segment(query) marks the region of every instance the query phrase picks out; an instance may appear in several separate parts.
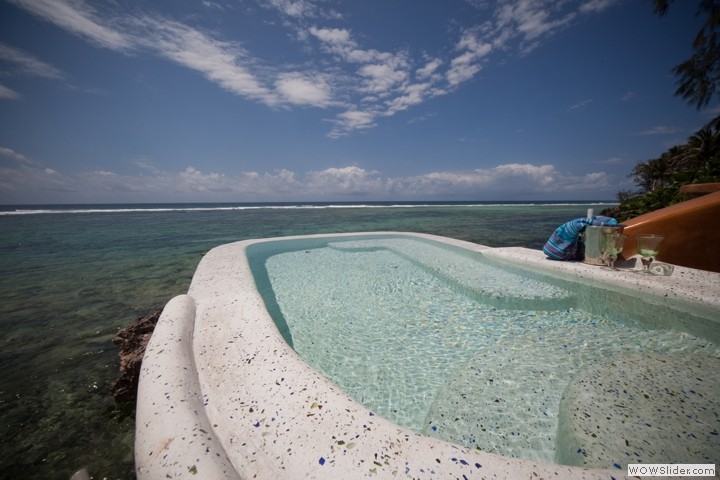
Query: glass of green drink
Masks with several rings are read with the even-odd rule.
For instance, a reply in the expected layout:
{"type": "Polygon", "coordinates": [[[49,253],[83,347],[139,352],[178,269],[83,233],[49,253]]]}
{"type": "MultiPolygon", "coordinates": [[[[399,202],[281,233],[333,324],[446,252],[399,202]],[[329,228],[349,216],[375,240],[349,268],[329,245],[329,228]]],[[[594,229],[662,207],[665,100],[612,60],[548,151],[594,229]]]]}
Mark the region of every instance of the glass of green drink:
{"type": "Polygon", "coordinates": [[[614,265],[617,258],[618,254],[622,252],[624,242],[628,235],[626,235],[615,232],[604,232],[601,243],[601,253],[607,267],[611,269],[616,270],[614,265]]]}
{"type": "Polygon", "coordinates": [[[643,267],[643,273],[650,273],[649,268],[655,257],[658,254],[660,245],[664,237],[660,235],[648,234],[636,235],[637,247],[638,253],[640,254],[643,267]]]}

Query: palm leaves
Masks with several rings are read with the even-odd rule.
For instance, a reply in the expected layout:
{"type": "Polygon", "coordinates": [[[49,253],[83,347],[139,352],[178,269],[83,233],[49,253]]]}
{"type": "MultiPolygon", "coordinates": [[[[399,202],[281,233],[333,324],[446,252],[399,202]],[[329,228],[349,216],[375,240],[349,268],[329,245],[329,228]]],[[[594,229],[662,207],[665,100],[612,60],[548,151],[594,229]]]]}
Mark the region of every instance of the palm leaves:
{"type": "Polygon", "coordinates": [[[720,136],[717,129],[706,126],[688,139],[688,143],[678,148],[678,152],[673,158],[673,162],[678,170],[684,171],[691,170],[702,170],[708,168],[710,161],[720,153],[720,136]]]}
{"type": "Polygon", "coordinates": [[[652,192],[670,183],[672,179],[672,171],[668,157],[669,156],[665,154],[659,158],[649,160],[646,162],[642,162],[636,165],[630,175],[638,186],[645,192],[652,192]]]}
{"type": "Polygon", "coordinates": [[[658,158],[639,163],[633,170],[629,176],[633,178],[637,186],[641,188],[643,192],[653,192],[676,183],[691,183],[708,179],[712,180],[719,175],[718,166],[720,162],[720,130],[711,126],[705,126],[689,138],[686,144],[674,146],[658,158]]]}
{"type": "MultiPolygon", "coordinates": [[[[675,95],[685,99],[689,104],[694,105],[699,109],[706,106],[717,92],[720,79],[720,0],[701,0],[698,7],[698,15],[705,14],[708,18],[697,34],[693,43],[693,56],[672,69],[678,79],[675,95]]],[[[652,0],[655,13],[661,16],[666,14],[670,4],[673,0],[652,0]]]]}
{"type": "MultiPolygon", "coordinates": [[[[673,147],[659,157],[637,164],[630,175],[641,190],[637,192],[623,191],[618,193],[619,206],[606,210],[603,214],[616,217],[620,221],[687,199],[687,194],[679,194],[680,185],[691,183],[720,182],[720,115],[716,117],[687,140],[686,144],[673,147]]],[[[708,105],[715,95],[720,95],[720,0],[699,0],[697,14],[705,16],[706,20],[694,39],[692,57],[672,69],[678,79],[675,94],[700,109],[708,105]]],[[[654,13],[661,16],[666,14],[673,0],[650,0],[653,5],[654,13]]]]}
{"type": "Polygon", "coordinates": [[[652,1],[654,8],[655,13],[661,16],[666,14],[669,7],[670,0],[652,0],[652,1]]]}

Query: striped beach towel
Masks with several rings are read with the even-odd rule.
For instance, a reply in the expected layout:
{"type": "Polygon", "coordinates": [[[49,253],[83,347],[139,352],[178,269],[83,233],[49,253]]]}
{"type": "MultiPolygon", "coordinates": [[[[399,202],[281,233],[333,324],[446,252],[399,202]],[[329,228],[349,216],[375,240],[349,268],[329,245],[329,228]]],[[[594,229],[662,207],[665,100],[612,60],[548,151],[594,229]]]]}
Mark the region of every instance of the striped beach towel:
{"type": "Polygon", "coordinates": [[[543,247],[543,251],[550,259],[567,261],[576,260],[582,260],[584,257],[584,246],[580,235],[588,225],[602,226],[603,225],[617,225],[617,220],[613,218],[599,215],[591,218],[580,218],[573,220],[561,225],[556,229],[543,247]]]}

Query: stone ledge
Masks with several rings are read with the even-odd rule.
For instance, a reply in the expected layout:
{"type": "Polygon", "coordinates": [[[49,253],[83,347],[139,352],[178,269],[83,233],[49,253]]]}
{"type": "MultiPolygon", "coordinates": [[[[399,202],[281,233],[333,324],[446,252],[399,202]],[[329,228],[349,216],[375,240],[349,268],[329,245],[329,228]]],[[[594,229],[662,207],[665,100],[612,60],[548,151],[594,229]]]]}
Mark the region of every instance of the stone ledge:
{"type": "Polygon", "coordinates": [[[192,478],[219,479],[234,480],[239,478],[219,441],[214,434],[203,405],[203,396],[199,386],[192,345],[196,309],[194,299],[186,294],[172,298],[165,307],[147,346],[140,376],[136,417],[135,461],[138,478],[192,478]]]}

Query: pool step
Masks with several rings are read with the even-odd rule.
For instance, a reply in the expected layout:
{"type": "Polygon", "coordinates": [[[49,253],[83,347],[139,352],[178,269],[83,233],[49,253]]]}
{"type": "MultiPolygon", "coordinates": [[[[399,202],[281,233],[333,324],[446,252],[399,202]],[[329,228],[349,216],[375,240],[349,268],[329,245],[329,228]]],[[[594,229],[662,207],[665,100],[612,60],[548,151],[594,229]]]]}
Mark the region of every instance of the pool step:
{"type": "Polygon", "coordinates": [[[574,295],[566,289],[523,275],[513,273],[504,268],[494,266],[484,261],[483,257],[476,253],[466,259],[459,255],[448,255],[446,249],[415,240],[391,238],[335,242],[328,243],[328,247],[341,251],[362,252],[377,250],[388,250],[441,278],[453,284],[464,294],[478,297],[478,300],[503,308],[529,309],[564,308],[573,306],[574,295]]]}
{"type": "Polygon", "coordinates": [[[555,432],[557,428],[558,407],[564,388],[571,376],[574,351],[584,351],[585,340],[570,334],[566,339],[562,334],[563,327],[547,328],[547,322],[527,318],[514,322],[491,340],[490,346],[477,352],[464,363],[458,366],[438,392],[426,416],[423,433],[452,442],[494,453],[552,463],[555,456],[555,432]],[[533,354],[528,352],[527,345],[532,345],[533,354]]]}
{"type": "Polygon", "coordinates": [[[593,363],[581,370],[565,391],[561,404],[557,442],[557,461],[563,464],[595,468],[624,468],[629,463],[663,464],[676,463],[717,463],[720,446],[720,359],[702,355],[646,353],[625,355],[593,363]]]}

